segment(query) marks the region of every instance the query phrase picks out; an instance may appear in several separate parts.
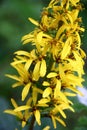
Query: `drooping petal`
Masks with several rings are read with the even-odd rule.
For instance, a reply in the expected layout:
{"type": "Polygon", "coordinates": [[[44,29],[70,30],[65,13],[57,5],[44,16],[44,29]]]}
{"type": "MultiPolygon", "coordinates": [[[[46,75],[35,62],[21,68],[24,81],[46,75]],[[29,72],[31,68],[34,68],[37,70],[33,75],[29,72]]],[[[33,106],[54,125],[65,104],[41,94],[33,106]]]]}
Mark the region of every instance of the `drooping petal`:
{"type": "Polygon", "coordinates": [[[37,109],[34,113],[36,121],[38,124],[39,125],[41,125],[40,116],[40,111],[38,110],[37,109]]]}
{"type": "Polygon", "coordinates": [[[49,87],[45,89],[43,93],[43,97],[47,97],[52,93],[52,89],[49,87]]]}
{"type": "Polygon", "coordinates": [[[33,104],[35,105],[37,101],[38,94],[37,90],[35,86],[33,86],[33,90],[32,95],[33,104]]]}
{"type": "Polygon", "coordinates": [[[33,72],[33,78],[36,82],[39,78],[40,74],[40,61],[38,61],[35,66],[33,72]]]}
{"type": "Polygon", "coordinates": [[[56,120],[54,116],[52,114],[51,117],[53,124],[53,125],[56,130],[57,125],[56,124],[56,120]]]}
{"type": "Polygon", "coordinates": [[[28,18],[30,22],[37,26],[39,26],[39,23],[35,20],[32,18],[28,18]]]}
{"type": "Polygon", "coordinates": [[[75,93],[65,92],[64,93],[65,96],[69,96],[72,97],[77,95],[75,93]]]}
{"type": "Polygon", "coordinates": [[[17,113],[12,110],[8,109],[10,110],[5,110],[4,112],[12,115],[17,116],[17,113]]]}
{"type": "Polygon", "coordinates": [[[40,72],[40,76],[43,77],[45,76],[46,72],[46,61],[44,59],[41,61],[40,72]]]}
{"type": "Polygon", "coordinates": [[[18,107],[18,106],[16,102],[13,98],[11,98],[11,102],[15,109],[16,108],[18,107]]]}
{"type": "Polygon", "coordinates": [[[24,101],[29,92],[31,85],[31,83],[29,83],[25,86],[24,87],[22,91],[22,101],[24,101]]]}
{"type": "Polygon", "coordinates": [[[14,112],[18,112],[29,109],[32,107],[25,105],[21,106],[20,106],[14,109],[14,112]]]}
{"type": "Polygon", "coordinates": [[[70,52],[71,46],[70,47],[72,40],[72,38],[70,36],[65,43],[65,44],[62,51],[61,55],[61,59],[65,59],[67,57],[70,52]]]}
{"type": "Polygon", "coordinates": [[[12,110],[8,109],[10,110],[6,110],[3,112],[16,116],[21,119],[23,118],[23,116],[21,112],[16,112],[13,110],[12,110]]]}
{"type": "Polygon", "coordinates": [[[67,98],[63,93],[64,92],[59,91],[61,92],[58,92],[59,97],[65,102],[68,103],[68,99],[67,98]]]}
{"type": "Polygon", "coordinates": [[[57,82],[56,86],[54,90],[54,98],[57,98],[59,95],[59,91],[61,91],[61,83],[58,79],[57,82]]]}
{"type": "Polygon", "coordinates": [[[55,105],[55,106],[60,113],[65,119],[66,117],[66,116],[64,112],[59,106],[55,105]]]}
{"type": "Polygon", "coordinates": [[[66,126],[65,122],[61,119],[59,118],[61,117],[55,117],[55,119],[59,122],[65,127],[66,126]]]}
{"type": "Polygon", "coordinates": [[[22,121],[22,128],[26,125],[26,121],[22,121]]]}
{"type": "Polygon", "coordinates": [[[21,86],[23,83],[21,82],[17,82],[13,84],[12,87],[13,88],[21,86]]]}
{"type": "Polygon", "coordinates": [[[74,84],[73,83],[77,86],[82,86],[82,84],[81,83],[85,80],[81,78],[72,74],[68,74],[66,75],[66,79],[70,84],[74,84]]]}
{"type": "Polygon", "coordinates": [[[12,75],[6,74],[6,76],[15,80],[20,81],[20,78],[18,76],[14,75],[12,75]]]}
{"type": "Polygon", "coordinates": [[[26,71],[27,69],[27,72],[30,67],[33,61],[33,59],[31,59],[27,60],[27,61],[24,67],[25,67],[26,71]]]}

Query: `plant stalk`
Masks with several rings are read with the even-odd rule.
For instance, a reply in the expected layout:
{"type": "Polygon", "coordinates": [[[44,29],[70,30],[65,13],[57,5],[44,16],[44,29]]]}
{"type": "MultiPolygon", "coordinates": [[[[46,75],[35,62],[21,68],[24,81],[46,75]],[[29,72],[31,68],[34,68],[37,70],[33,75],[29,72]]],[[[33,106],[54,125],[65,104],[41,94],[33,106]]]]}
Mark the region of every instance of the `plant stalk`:
{"type": "Polygon", "coordinates": [[[34,126],[35,118],[33,115],[30,123],[29,130],[33,130],[34,126]]]}

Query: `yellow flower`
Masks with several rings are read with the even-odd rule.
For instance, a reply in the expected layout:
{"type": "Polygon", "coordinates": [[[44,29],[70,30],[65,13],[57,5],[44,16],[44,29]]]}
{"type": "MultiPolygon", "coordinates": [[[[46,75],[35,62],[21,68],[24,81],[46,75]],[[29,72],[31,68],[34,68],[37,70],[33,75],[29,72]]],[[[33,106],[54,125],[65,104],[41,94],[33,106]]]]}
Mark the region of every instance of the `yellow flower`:
{"type": "Polygon", "coordinates": [[[28,94],[31,87],[31,86],[35,86],[33,84],[35,83],[32,83],[38,80],[39,80],[40,77],[44,77],[46,73],[46,62],[43,58],[43,57],[40,56],[39,58],[35,55],[35,51],[33,51],[30,53],[29,53],[25,51],[18,51],[17,53],[16,51],[17,57],[19,59],[14,59],[14,63],[13,61],[11,64],[17,71],[19,75],[20,76],[12,75],[7,74],[6,76],[8,76],[8,77],[13,79],[17,81],[17,82],[12,85],[13,89],[15,87],[22,86],[24,87],[22,91],[22,101],[25,100],[25,99],[28,94]],[[28,70],[30,70],[30,67],[33,63],[33,62],[37,62],[36,63],[33,70],[31,70],[33,71],[29,73],[28,70]]]}
{"type": "Polygon", "coordinates": [[[52,113],[50,113],[51,118],[53,123],[54,128],[56,129],[57,127],[56,121],[58,121],[60,123],[64,126],[66,126],[66,125],[62,119],[58,116],[56,116],[56,113],[52,111],[52,113]]]}
{"type": "Polygon", "coordinates": [[[24,64],[20,64],[22,63],[18,64],[13,66],[17,71],[19,75],[20,76],[12,75],[7,75],[9,74],[5,75],[8,76],[8,77],[13,79],[17,81],[18,82],[14,83],[12,87],[14,88],[19,86],[23,86],[24,87],[22,91],[22,101],[25,99],[29,92],[30,88],[32,85],[32,78],[29,72],[24,68],[24,64]]]}
{"type": "Polygon", "coordinates": [[[37,81],[41,75],[41,77],[44,77],[46,73],[46,62],[44,58],[46,56],[42,55],[41,54],[38,58],[36,51],[35,53],[36,50],[34,50],[29,53],[25,51],[18,51],[14,54],[18,55],[16,57],[18,58],[13,60],[15,61],[12,63],[13,66],[18,64],[21,63],[25,64],[24,67],[27,71],[30,69],[31,65],[35,65],[34,69],[33,70],[33,80],[37,81]]]}
{"type": "Polygon", "coordinates": [[[18,106],[14,99],[11,99],[12,105],[13,105],[15,109],[13,110],[9,109],[4,111],[4,112],[18,117],[22,123],[22,127],[24,127],[26,124],[28,120],[28,119],[31,115],[31,113],[27,115],[26,116],[27,109],[30,109],[30,105],[29,107],[28,104],[27,104],[23,106],[18,106]],[[22,111],[25,110],[25,113],[20,112],[22,111]]]}
{"type": "MultiPolygon", "coordinates": [[[[41,20],[37,21],[31,18],[28,20],[36,26],[34,30],[28,34],[22,37],[22,40],[23,44],[32,44],[33,48],[30,52],[21,50],[16,52],[15,53],[15,57],[13,62],[11,63],[12,67],[16,69],[18,73],[18,75],[11,75],[7,74],[6,76],[15,80],[17,81],[13,85],[13,87],[23,86],[23,89],[21,95],[22,96],[21,101],[25,101],[25,105],[19,106],[17,104],[13,99],[11,99],[12,105],[13,103],[14,109],[12,110],[6,110],[5,112],[13,115],[18,117],[21,121],[22,123],[22,127],[23,127],[28,123],[30,123],[31,117],[35,117],[34,118],[38,125],[41,125],[41,117],[45,117],[46,116],[51,118],[55,129],[57,127],[56,120],[64,126],[66,126],[62,118],[67,118],[67,116],[65,112],[66,109],[70,110],[74,113],[74,110],[71,105],[73,105],[72,101],[70,101],[69,97],[73,97],[77,94],[81,94],[81,92],[77,89],[77,85],[82,87],[82,83],[84,80],[82,76],[83,76],[84,72],[83,68],[84,64],[84,58],[86,58],[86,54],[85,53],[81,48],[81,39],[80,34],[85,30],[81,25],[82,20],[79,16],[79,12],[81,8],[80,4],[80,0],[51,0],[48,5],[47,7],[43,8],[43,10],[41,14],[41,20]]],[[[42,130],[49,130],[50,128],[51,127],[47,126],[42,130]]]]}
{"type": "MultiPolygon", "coordinates": [[[[60,106],[59,103],[54,105],[56,106],[51,110],[49,114],[52,120],[54,127],[55,129],[56,127],[56,121],[60,122],[63,126],[67,126],[66,125],[62,119],[61,120],[60,116],[58,116],[58,113],[62,113],[60,114],[64,117],[62,118],[66,118],[66,115],[63,110],[68,109],[69,109],[74,112],[73,108],[70,106],[69,105],[69,104],[62,102],[61,102],[60,106]]],[[[56,99],[55,101],[57,101],[56,99]]],[[[59,101],[58,100],[58,102],[59,102],[59,101]]]]}
{"type": "Polygon", "coordinates": [[[42,102],[38,102],[37,104],[37,99],[38,93],[42,93],[42,90],[39,89],[34,87],[33,89],[32,98],[29,98],[26,103],[26,105],[18,106],[14,99],[11,99],[12,105],[13,105],[15,109],[13,110],[8,109],[10,110],[6,110],[3,112],[11,114],[18,117],[20,120],[21,122],[22,120],[22,127],[24,127],[28,121],[30,117],[34,115],[37,123],[39,124],[37,125],[41,125],[40,114],[39,106],[40,107],[44,107],[45,104],[46,107],[49,106],[42,102]],[[24,112],[21,112],[22,111],[24,112]]]}

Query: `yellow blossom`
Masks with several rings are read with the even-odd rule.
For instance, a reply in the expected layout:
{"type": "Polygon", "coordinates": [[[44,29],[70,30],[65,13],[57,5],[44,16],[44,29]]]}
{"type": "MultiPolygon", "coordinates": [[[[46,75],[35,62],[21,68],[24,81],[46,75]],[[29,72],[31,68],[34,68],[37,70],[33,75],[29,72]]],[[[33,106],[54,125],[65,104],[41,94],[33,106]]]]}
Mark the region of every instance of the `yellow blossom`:
{"type": "MultiPolygon", "coordinates": [[[[18,107],[18,106],[14,99],[11,99],[12,105],[13,105],[15,109],[13,110],[9,109],[4,111],[4,112],[18,117],[22,122],[22,126],[23,128],[26,124],[27,120],[26,116],[23,115],[21,111],[23,110],[27,111],[26,110],[31,108],[27,105],[25,106],[22,106],[18,107]]],[[[29,115],[28,114],[28,116],[29,116],[29,115]]]]}
{"type": "Polygon", "coordinates": [[[43,130],[50,130],[50,126],[46,126],[43,130]]]}
{"type": "MultiPolygon", "coordinates": [[[[48,5],[47,7],[43,8],[41,15],[41,17],[39,21],[34,20],[34,19],[29,17],[29,21],[36,26],[34,30],[31,32],[22,37],[22,40],[23,44],[31,44],[34,48],[30,51],[28,51],[20,50],[14,53],[15,57],[12,62],[11,65],[16,70],[18,74],[14,75],[11,75],[7,74],[6,76],[15,80],[17,82],[12,85],[13,88],[21,86],[23,87],[21,94],[21,102],[25,104],[18,106],[14,99],[11,99],[12,104],[14,108],[15,109],[10,109],[5,111],[5,112],[13,115],[19,118],[21,122],[23,128],[26,124],[30,124],[30,122],[34,117],[34,119],[38,125],[40,125],[44,122],[41,122],[41,118],[47,116],[45,117],[50,117],[53,123],[54,128],[58,128],[56,123],[57,121],[65,127],[66,125],[62,118],[67,118],[67,114],[65,114],[65,110],[69,110],[73,112],[74,112],[73,106],[72,108],[73,103],[69,98],[69,97],[73,97],[77,94],[81,94],[81,93],[77,88],[77,86],[82,86],[84,70],[83,68],[84,64],[84,58],[86,58],[86,54],[85,53],[81,48],[81,43],[82,43],[80,34],[85,30],[82,26],[82,20],[80,16],[79,18],[79,12],[81,9],[80,0],[51,0],[48,5]]],[[[49,125],[42,129],[44,130],[48,130],[50,129],[49,125]]]]}

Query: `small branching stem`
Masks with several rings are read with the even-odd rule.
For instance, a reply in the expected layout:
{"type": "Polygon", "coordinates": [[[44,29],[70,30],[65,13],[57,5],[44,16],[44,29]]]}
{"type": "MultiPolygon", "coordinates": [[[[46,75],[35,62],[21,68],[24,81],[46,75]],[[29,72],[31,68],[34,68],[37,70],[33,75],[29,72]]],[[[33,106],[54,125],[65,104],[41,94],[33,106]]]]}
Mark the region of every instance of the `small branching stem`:
{"type": "Polygon", "coordinates": [[[35,118],[33,115],[30,123],[29,130],[33,130],[34,126],[35,118]]]}

